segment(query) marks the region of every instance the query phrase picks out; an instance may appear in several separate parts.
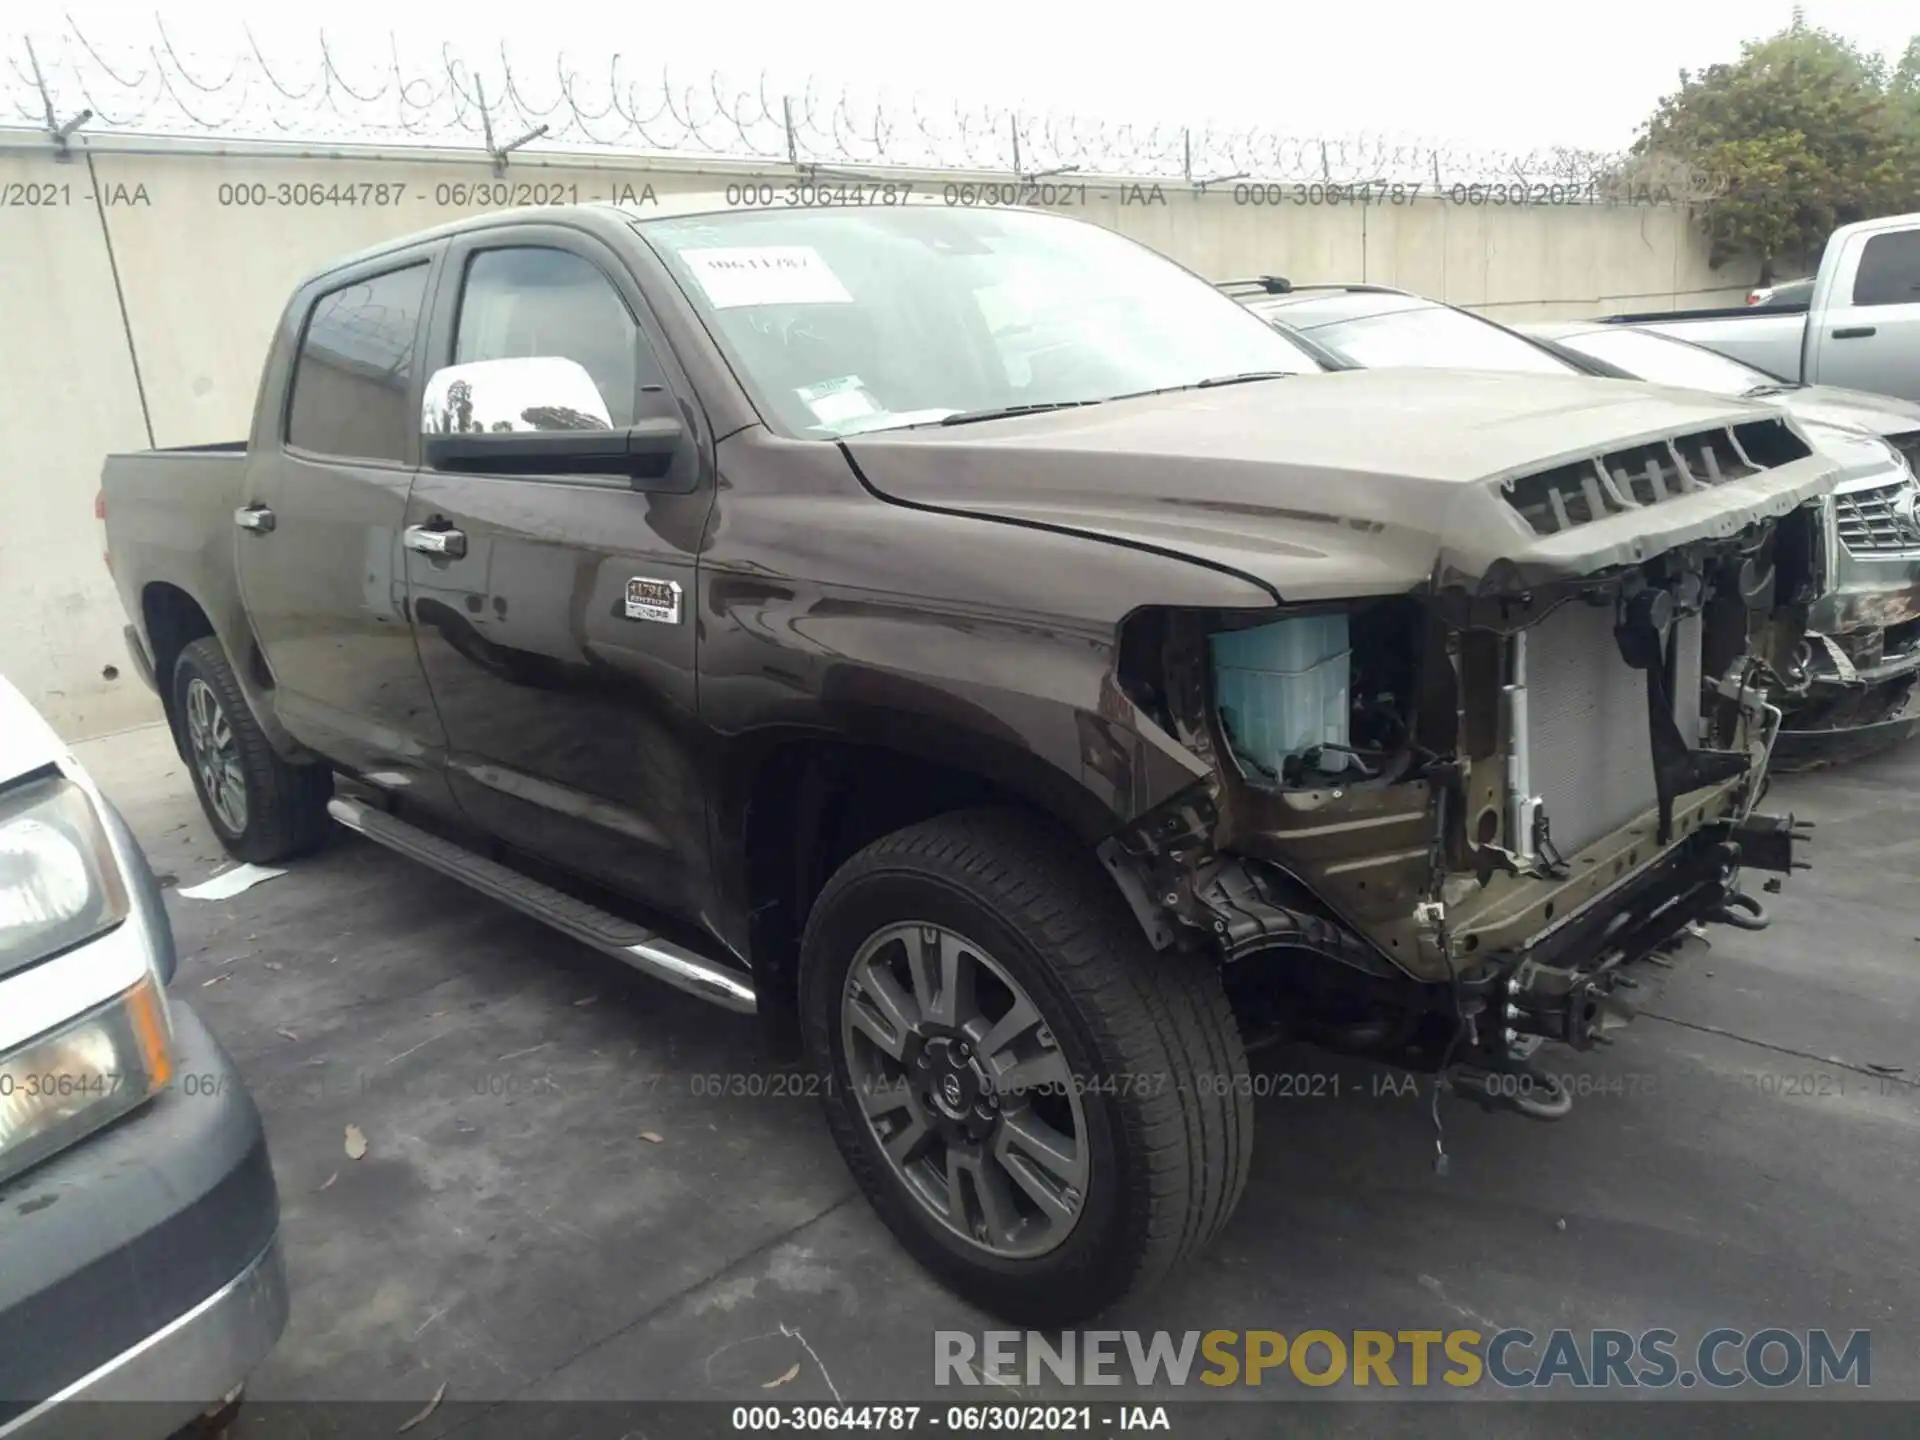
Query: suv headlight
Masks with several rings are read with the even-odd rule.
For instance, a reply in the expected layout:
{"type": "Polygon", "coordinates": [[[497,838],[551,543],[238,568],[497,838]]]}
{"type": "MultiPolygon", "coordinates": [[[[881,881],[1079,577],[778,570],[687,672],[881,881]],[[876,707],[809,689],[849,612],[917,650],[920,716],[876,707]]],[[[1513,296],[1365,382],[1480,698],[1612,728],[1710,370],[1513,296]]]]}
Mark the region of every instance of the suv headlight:
{"type": "Polygon", "coordinates": [[[1808,438],[1821,453],[1840,462],[1842,469],[1838,478],[1842,483],[1866,476],[1887,472],[1910,473],[1908,461],[1900,450],[1881,436],[1862,430],[1818,422],[1805,422],[1803,426],[1808,438]]]}
{"type": "MultiPolygon", "coordinates": [[[[40,1161],[143,1102],[172,1078],[170,1028],[157,977],[150,973],[115,999],[73,1018],[0,1056],[0,1182],[40,1161]]],[[[103,935],[127,921],[130,902],[111,843],[86,791],[54,774],[0,793],[0,978],[25,969],[103,935]]]]}
{"type": "Polygon", "coordinates": [[[1885,464],[1903,475],[1910,477],[1914,474],[1910,460],[1905,452],[1885,437],[1874,437],[1878,447],[1885,451],[1885,464]]]}
{"type": "Polygon", "coordinates": [[[148,975],[117,998],[0,1057],[0,1182],[52,1155],[142,1103],[169,1082],[173,1067],[168,1024],[156,979],[148,975]]]}
{"type": "Polygon", "coordinates": [[[129,900],[108,837],[86,792],[57,774],[0,793],[0,976],[7,975],[105,933],[125,920],[129,900]]]}

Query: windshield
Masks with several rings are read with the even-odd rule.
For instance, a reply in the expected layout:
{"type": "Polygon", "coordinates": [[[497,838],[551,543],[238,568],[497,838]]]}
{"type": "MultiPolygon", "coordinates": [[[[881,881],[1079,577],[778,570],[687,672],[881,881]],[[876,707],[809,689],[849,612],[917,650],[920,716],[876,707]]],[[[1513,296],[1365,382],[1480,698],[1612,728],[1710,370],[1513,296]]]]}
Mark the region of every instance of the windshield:
{"type": "Polygon", "coordinates": [[[1080,404],[1247,375],[1308,373],[1322,368],[1308,353],[1207,283],[1132,241],[1088,223],[1023,212],[911,207],[865,210],[746,212],[638,222],[636,227],[669,266],[772,426],[794,436],[822,438],[1009,409],[1080,404]]]}
{"type": "Polygon", "coordinates": [[[1586,332],[1560,337],[1558,343],[1611,364],[1643,380],[1658,384],[1699,390],[1735,397],[1760,389],[1777,388],[1781,383],[1777,378],[1700,346],[1649,332],[1624,329],[1586,332]]]}
{"type": "Polygon", "coordinates": [[[1367,368],[1461,368],[1579,374],[1577,367],[1494,323],[1440,305],[1399,309],[1308,328],[1310,338],[1367,368]]]}

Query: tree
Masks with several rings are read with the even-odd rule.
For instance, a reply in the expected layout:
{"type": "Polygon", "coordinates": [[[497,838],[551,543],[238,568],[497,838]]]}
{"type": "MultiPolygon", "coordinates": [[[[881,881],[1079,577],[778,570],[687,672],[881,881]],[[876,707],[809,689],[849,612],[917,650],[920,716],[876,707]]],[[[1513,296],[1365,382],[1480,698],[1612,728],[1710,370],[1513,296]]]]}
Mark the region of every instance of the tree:
{"type": "Polygon", "coordinates": [[[1631,150],[1635,158],[1669,157],[1713,176],[1715,195],[1702,209],[1714,267],[1740,254],[1758,259],[1760,284],[1771,283],[1777,262],[1809,263],[1835,226],[1913,207],[1920,199],[1920,36],[1895,69],[1829,31],[1807,26],[1797,11],[1792,25],[1777,34],[1744,44],[1737,62],[1711,66],[1699,76],[1682,70],[1679,91],[1663,97],[1631,150]]]}
{"type": "MultiPolygon", "coordinates": [[[[1920,36],[1917,36],[1908,46],[1896,68],[1889,88],[1901,113],[1905,143],[1915,150],[1920,150],[1920,36]]],[[[1915,203],[1920,205],[1920,196],[1915,196],[1915,203]]]]}
{"type": "Polygon", "coordinates": [[[1916,36],[1909,44],[1895,71],[1893,87],[1897,93],[1908,99],[1920,97],[1920,36],[1916,36]]]}

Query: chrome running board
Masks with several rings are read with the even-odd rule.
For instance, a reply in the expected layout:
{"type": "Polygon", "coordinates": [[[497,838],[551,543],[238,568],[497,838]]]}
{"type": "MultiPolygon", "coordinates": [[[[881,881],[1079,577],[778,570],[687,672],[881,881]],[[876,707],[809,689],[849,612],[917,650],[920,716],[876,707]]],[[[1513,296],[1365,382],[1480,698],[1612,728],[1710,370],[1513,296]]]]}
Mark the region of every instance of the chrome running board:
{"type": "Polygon", "coordinates": [[[711,960],[650,931],[357,800],[337,796],[328,803],[329,814],[340,824],[494,898],[567,935],[691,995],[739,1013],[755,1013],[757,996],[743,971],[711,960]]]}

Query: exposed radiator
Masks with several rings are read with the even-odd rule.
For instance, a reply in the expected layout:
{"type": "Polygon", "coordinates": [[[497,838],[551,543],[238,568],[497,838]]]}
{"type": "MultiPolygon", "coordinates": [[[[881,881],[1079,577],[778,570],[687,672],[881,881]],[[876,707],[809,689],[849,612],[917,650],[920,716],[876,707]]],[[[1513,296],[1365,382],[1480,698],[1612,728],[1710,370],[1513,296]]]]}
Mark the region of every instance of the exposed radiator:
{"type": "MultiPolygon", "coordinates": [[[[1529,789],[1543,803],[1556,849],[1569,855],[1651,808],[1656,801],[1645,697],[1646,676],[1625,665],[1614,639],[1614,608],[1568,603],[1527,632],[1525,725],[1529,789]]],[[[1690,745],[1699,743],[1701,621],[1697,615],[1679,621],[1675,714],[1681,733],[1690,745]]]]}

